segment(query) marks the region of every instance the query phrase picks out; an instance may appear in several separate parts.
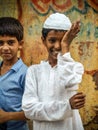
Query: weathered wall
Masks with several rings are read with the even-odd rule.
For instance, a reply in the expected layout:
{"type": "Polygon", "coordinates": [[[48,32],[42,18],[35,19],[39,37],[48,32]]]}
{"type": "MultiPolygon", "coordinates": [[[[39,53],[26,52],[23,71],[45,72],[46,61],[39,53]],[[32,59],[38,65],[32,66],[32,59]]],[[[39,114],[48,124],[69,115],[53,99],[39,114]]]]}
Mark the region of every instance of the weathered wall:
{"type": "MultiPolygon", "coordinates": [[[[98,106],[98,4],[98,0],[85,0],[85,3],[84,0],[4,0],[0,0],[0,16],[12,16],[17,18],[20,20],[24,27],[25,32],[24,35],[24,40],[25,42],[23,51],[20,54],[26,64],[29,66],[29,65],[39,63],[40,60],[43,59],[47,58],[47,53],[41,41],[41,31],[43,23],[43,22],[48,15],[56,11],[61,12],[65,14],[70,17],[71,21],[73,22],[78,19],[81,19],[81,30],[78,37],[74,40],[71,46],[70,51],[73,57],[76,61],[80,61],[84,65],[85,69],[85,72],[83,76],[83,80],[81,84],[80,83],[80,87],[79,91],[83,91],[86,95],[86,104],[84,108],[80,110],[80,113],[84,124],[85,130],[98,130],[98,112],[96,114],[95,107],[93,106],[98,106]]],[[[96,109],[97,111],[98,107],[96,109]]]]}

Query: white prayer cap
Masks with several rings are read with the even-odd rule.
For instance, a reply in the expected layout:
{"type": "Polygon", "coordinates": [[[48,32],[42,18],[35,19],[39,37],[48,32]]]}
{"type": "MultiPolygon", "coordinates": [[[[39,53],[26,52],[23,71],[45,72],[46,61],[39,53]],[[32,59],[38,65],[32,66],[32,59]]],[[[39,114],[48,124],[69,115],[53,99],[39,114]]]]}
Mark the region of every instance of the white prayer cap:
{"type": "Polygon", "coordinates": [[[43,28],[50,29],[63,30],[69,30],[70,29],[72,24],[71,23],[70,19],[66,16],[63,14],[59,13],[55,13],[53,14],[52,14],[48,17],[44,23],[43,28]]]}

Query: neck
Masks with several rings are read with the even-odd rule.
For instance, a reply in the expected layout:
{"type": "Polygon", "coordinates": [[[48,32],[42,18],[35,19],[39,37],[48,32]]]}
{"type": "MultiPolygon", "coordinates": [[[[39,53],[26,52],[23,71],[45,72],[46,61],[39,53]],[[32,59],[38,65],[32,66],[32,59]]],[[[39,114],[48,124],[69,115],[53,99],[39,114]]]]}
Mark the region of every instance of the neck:
{"type": "Polygon", "coordinates": [[[48,57],[49,65],[50,63],[51,67],[54,67],[57,63],[57,59],[54,59],[50,57],[48,57]]]}
{"type": "Polygon", "coordinates": [[[16,60],[9,60],[3,61],[2,67],[5,66],[11,66],[15,64],[18,60],[18,58],[14,59],[16,60]]]}

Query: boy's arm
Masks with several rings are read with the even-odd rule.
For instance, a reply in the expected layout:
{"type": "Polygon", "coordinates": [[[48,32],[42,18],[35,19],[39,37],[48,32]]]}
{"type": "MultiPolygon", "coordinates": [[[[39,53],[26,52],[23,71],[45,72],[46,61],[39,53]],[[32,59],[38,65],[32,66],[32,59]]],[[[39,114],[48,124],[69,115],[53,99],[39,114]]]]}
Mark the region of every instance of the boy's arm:
{"type": "Polygon", "coordinates": [[[61,53],[62,54],[58,55],[58,69],[59,79],[57,79],[61,81],[59,82],[63,85],[66,85],[67,83],[68,87],[71,86],[75,85],[81,82],[83,73],[84,73],[84,68],[82,64],[78,62],[75,62],[73,58],[71,56],[69,52],[70,45],[72,41],[76,36],[77,38],[77,35],[80,30],[80,21],[75,21],[77,22],[73,23],[70,29],[70,30],[67,31],[63,37],[61,43],[61,53]]]}
{"type": "Polygon", "coordinates": [[[23,111],[19,112],[6,112],[1,109],[0,110],[0,123],[2,123],[12,120],[26,120],[26,118],[23,111]]]}

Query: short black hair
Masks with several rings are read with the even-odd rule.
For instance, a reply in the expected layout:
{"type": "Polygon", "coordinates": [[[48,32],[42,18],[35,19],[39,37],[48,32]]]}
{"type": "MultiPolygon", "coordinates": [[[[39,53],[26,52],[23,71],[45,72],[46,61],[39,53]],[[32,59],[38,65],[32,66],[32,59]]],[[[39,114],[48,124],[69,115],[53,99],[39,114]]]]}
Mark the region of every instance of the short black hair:
{"type": "Polygon", "coordinates": [[[50,29],[42,28],[42,35],[44,38],[45,40],[48,34],[52,29],[50,29]]]}
{"type": "Polygon", "coordinates": [[[57,31],[61,31],[65,32],[67,30],[62,30],[54,29],[50,29],[42,28],[42,35],[44,38],[45,40],[49,32],[53,30],[57,31]]]}
{"type": "Polygon", "coordinates": [[[23,32],[24,30],[22,25],[19,21],[19,20],[13,17],[0,17],[0,35],[2,36],[7,35],[8,36],[12,36],[16,37],[18,41],[21,41],[23,38],[23,32]]]}

